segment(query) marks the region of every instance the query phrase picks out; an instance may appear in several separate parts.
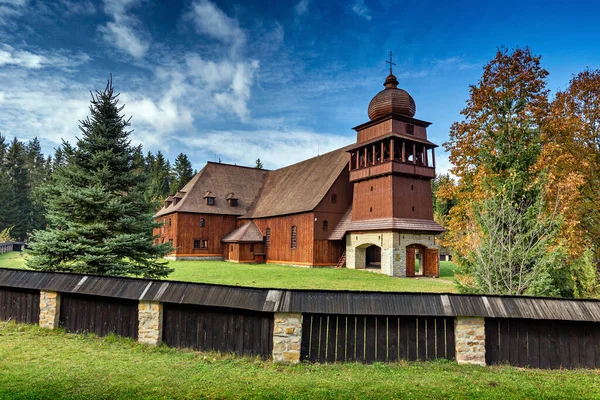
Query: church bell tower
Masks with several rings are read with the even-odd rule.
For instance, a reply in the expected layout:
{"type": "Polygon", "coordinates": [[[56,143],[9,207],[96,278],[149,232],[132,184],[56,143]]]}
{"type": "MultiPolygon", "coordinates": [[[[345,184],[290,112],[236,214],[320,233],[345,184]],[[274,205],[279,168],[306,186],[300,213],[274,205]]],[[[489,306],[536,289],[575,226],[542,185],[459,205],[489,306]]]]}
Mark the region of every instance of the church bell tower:
{"type": "Polygon", "coordinates": [[[445,230],[433,220],[431,181],[435,176],[435,144],[427,139],[428,122],[414,118],[417,106],[409,93],[398,87],[398,80],[392,73],[392,63],[390,58],[390,73],[385,80],[384,89],[371,100],[368,109],[369,121],[354,128],[357,133],[357,143],[348,150],[350,154],[350,181],[353,185],[352,222],[346,238],[347,266],[351,268],[377,268],[378,262],[382,273],[395,276],[412,276],[422,274],[426,276],[439,276],[438,254],[434,236],[445,230]]]}

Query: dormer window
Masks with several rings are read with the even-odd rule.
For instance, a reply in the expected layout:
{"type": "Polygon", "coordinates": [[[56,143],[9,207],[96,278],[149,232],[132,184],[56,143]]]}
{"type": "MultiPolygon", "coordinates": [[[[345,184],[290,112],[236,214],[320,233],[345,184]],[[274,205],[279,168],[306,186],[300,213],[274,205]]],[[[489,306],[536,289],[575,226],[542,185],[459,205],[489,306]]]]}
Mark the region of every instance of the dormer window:
{"type": "Polygon", "coordinates": [[[204,198],[205,199],[207,205],[211,206],[215,205],[215,200],[216,196],[209,190],[205,193],[204,198]]]}
{"type": "Polygon", "coordinates": [[[231,192],[227,195],[226,199],[231,207],[237,207],[238,205],[238,199],[233,192],[231,192]]]}

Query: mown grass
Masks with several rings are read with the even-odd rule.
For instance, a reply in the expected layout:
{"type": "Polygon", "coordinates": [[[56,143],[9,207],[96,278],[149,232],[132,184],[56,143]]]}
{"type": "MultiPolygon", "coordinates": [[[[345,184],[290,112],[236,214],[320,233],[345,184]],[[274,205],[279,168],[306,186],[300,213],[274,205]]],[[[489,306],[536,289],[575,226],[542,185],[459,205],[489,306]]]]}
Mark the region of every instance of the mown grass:
{"type": "MultiPolygon", "coordinates": [[[[406,292],[456,292],[455,286],[452,282],[456,268],[455,264],[444,261],[440,263],[440,278],[397,278],[371,272],[346,269],[324,268],[307,268],[268,264],[240,264],[221,261],[169,261],[169,265],[176,270],[167,279],[174,280],[219,284],[236,285],[250,287],[293,289],[319,289],[406,292]]],[[[25,268],[26,252],[22,253],[11,252],[0,255],[0,267],[19,268],[25,268]]]]}
{"type": "Polygon", "coordinates": [[[46,398],[79,399],[229,398],[304,399],[352,398],[461,399],[561,399],[598,398],[600,391],[600,371],[578,370],[574,371],[521,369],[506,366],[494,367],[460,366],[452,362],[426,362],[364,365],[352,363],[340,364],[302,364],[294,366],[284,366],[253,358],[172,349],[163,346],[155,348],[138,344],[131,340],[115,337],[99,338],[89,335],[66,334],[61,331],[46,331],[34,326],[0,322],[0,399],[33,399],[46,398]]]}

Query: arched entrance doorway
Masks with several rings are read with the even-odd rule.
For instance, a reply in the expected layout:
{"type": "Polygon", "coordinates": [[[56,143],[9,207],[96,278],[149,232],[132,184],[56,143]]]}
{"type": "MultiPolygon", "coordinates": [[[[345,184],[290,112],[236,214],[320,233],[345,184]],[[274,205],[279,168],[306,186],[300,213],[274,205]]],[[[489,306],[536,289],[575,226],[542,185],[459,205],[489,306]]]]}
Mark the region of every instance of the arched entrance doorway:
{"type": "Polygon", "coordinates": [[[425,246],[417,244],[413,244],[406,247],[406,276],[408,277],[423,276],[424,266],[424,256],[426,248],[425,246]]]}
{"type": "Polygon", "coordinates": [[[365,262],[366,268],[373,269],[381,269],[381,248],[375,245],[371,245],[366,248],[366,258],[365,262]]]}

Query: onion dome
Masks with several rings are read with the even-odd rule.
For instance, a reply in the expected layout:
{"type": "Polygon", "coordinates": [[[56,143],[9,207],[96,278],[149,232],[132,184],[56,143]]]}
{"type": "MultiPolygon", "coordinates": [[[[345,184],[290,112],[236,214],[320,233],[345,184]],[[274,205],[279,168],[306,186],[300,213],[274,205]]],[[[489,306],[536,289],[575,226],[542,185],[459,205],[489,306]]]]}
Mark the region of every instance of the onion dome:
{"type": "Polygon", "coordinates": [[[378,93],[371,101],[368,108],[368,115],[371,120],[374,120],[385,115],[392,114],[392,113],[413,117],[416,112],[416,105],[414,99],[404,90],[397,87],[399,83],[394,75],[390,73],[384,82],[385,89],[378,93]]]}

